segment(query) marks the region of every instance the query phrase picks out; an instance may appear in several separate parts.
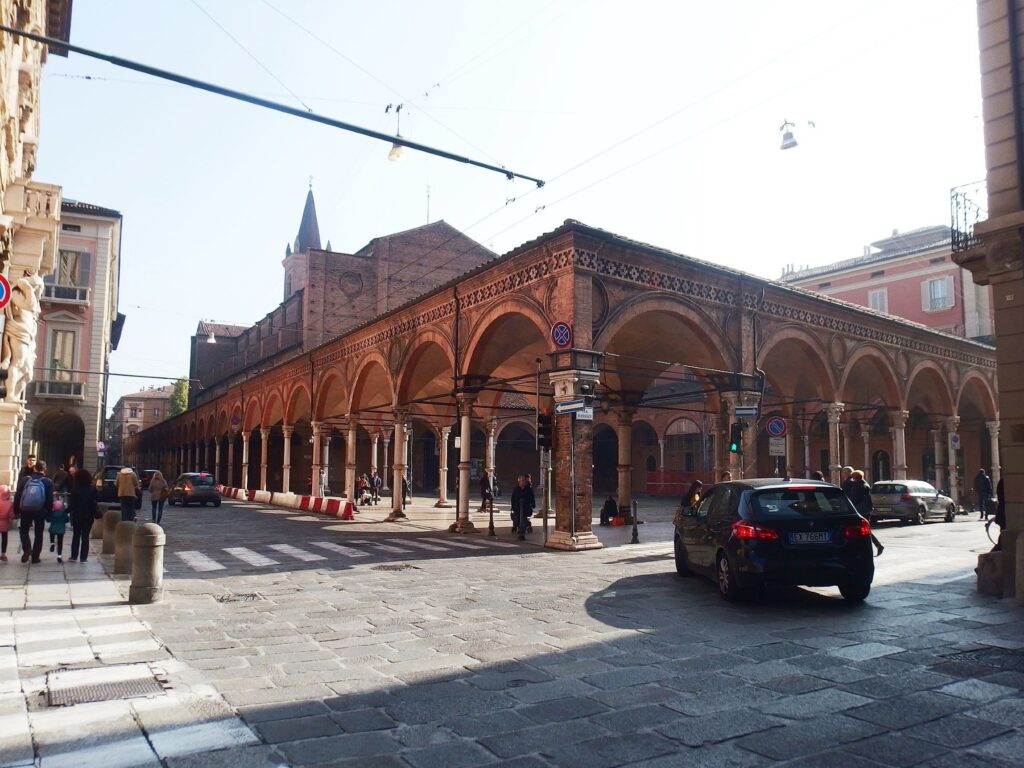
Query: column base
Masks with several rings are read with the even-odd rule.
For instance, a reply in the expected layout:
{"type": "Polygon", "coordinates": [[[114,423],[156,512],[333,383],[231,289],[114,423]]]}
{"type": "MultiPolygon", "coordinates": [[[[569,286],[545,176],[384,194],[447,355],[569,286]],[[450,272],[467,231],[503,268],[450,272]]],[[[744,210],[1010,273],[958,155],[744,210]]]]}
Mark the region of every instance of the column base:
{"type": "Polygon", "coordinates": [[[460,533],[466,533],[473,532],[477,530],[476,526],[469,519],[457,521],[451,524],[448,529],[449,532],[460,533]]]}
{"type": "Polygon", "coordinates": [[[454,506],[454,504],[447,500],[438,500],[434,505],[435,508],[450,508],[454,506]]]}
{"type": "Polygon", "coordinates": [[[574,539],[568,532],[562,531],[555,531],[549,538],[544,547],[566,551],[581,551],[599,549],[604,547],[599,539],[590,531],[578,533],[574,539]]]}
{"type": "Polygon", "coordinates": [[[384,522],[394,522],[403,519],[407,519],[408,516],[401,510],[393,510],[384,520],[384,522]]]}

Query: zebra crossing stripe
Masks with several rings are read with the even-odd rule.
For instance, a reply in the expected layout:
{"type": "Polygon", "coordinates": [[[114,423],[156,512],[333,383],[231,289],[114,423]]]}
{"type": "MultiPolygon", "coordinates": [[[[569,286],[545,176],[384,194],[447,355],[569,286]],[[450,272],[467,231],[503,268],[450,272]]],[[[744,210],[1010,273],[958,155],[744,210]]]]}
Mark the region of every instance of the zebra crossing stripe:
{"type": "Polygon", "coordinates": [[[369,557],[370,553],[331,542],[309,542],[313,545],[351,558],[358,558],[369,557]]]}
{"type": "Polygon", "coordinates": [[[293,546],[285,544],[271,544],[269,548],[304,562],[326,560],[326,557],[314,553],[308,552],[293,546]]]}
{"type": "Polygon", "coordinates": [[[478,543],[471,543],[468,541],[451,539],[453,540],[446,540],[429,538],[425,540],[428,541],[438,543],[442,543],[449,547],[454,547],[475,550],[479,550],[486,547],[486,544],[478,543]]]}
{"type": "Polygon", "coordinates": [[[404,548],[370,541],[358,540],[351,540],[352,544],[367,546],[373,547],[387,553],[398,554],[408,554],[412,552],[412,550],[404,548]]]}
{"type": "Polygon", "coordinates": [[[448,551],[448,546],[438,546],[435,544],[430,544],[423,541],[415,540],[403,540],[403,544],[409,546],[427,551],[448,551]]]}
{"type": "Polygon", "coordinates": [[[204,572],[225,569],[225,566],[217,562],[200,552],[196,551],[181,551],[176,554],[186,565],[196,571],[204,572]]]}
{"type": "Polygon", "coordinates": [[[279,565],[279,562],[258,553],[250,549],[243,547],[233,547],[222,550],[250,565],[260,567],[279,565]]]}

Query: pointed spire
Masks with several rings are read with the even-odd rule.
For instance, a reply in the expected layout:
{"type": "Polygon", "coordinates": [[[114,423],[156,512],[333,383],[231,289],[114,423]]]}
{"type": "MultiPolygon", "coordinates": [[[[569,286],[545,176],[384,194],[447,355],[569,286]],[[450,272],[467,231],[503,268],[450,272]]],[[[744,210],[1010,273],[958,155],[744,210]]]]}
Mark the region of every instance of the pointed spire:
{"type": "Polygon", "coordinates": [[[298,233],[296,238],[294,250],[301,253],[311,249],[321,249],[320,237],[312,189],[309,188],[298,233]]]}
{"type": "Polygon", "coordinates": [[[330,251],[334,250],[332,248],[331,242],[332,241],[328,240],[325,247],[325,250],[330,251]]]}
{"type": "Polygon", "coordinates": [[[286,244],[286,253],[285,251],[286,258],[291,255],[292,251],[291,248],[291,244],[286,244]]]}

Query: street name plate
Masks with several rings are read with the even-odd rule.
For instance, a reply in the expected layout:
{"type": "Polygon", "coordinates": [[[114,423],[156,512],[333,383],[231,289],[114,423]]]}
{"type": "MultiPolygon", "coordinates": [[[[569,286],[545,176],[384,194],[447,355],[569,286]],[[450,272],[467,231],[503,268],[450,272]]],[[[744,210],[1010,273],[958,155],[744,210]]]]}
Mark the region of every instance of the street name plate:
{"type": "Polygon", "coordinates": [[[769,456],[785,456],[785,438],[770,437],[769,440],[769,456]]]}
{"type": "Polygon", "coordinates": [[[593,421],[594,417],[594,409],[591,407],[585,407],[575,412],[577,420],[588,421],[593,421]]]}

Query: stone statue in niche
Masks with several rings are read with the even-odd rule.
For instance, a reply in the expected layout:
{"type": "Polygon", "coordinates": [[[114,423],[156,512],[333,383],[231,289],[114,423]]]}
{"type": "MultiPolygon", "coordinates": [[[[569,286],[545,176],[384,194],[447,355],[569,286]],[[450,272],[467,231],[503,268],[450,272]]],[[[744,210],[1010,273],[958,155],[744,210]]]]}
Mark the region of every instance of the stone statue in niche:
{"type": "Polygon", "coordinates": [[[34,269],[26,268],[22,277],[12,285],[11,299],[5,310],[6,322],[0,350],[0,366],[8,371],[6,402],[24,402],[25,389],[32,377],[32,369],[35,359],[37,322],[41,307],[40,302],[43,290],[43,280],[34,269]]]}

